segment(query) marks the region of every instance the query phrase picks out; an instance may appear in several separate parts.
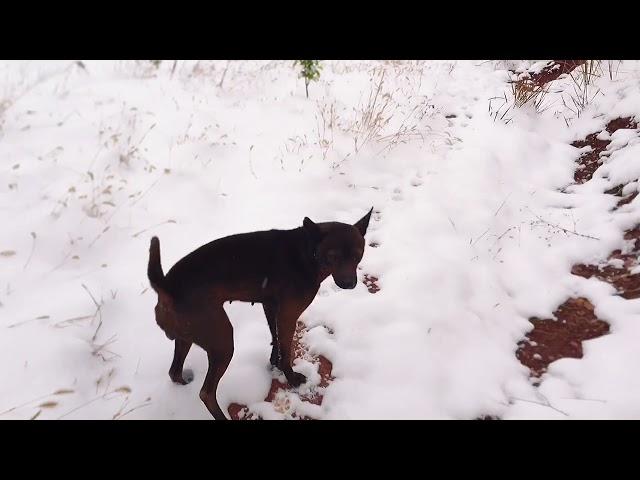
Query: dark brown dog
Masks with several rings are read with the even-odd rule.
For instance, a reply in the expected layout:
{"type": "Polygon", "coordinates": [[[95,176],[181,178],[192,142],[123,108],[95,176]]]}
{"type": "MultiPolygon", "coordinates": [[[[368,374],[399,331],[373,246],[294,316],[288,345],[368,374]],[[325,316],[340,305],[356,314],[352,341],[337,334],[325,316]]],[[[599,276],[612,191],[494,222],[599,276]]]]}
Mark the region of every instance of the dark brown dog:
{"type": "Polygon", "coordinates": [[[305,217],[302,227],[290,230],[273,230],[233,235],[213,241],[199,248],[177,262],[165,276],[161,267],[159,241],[156,236],[151,239],[148,275],[151,285],[158,295],[158,302],[155,308],[156,321],[170,339],[175,341],[174,357],[169,372],[171,379],[178,384],[188,384],[193,378],[189,371],[183,377],[183,364],[191,346],[194,342],[208,353],[209,368],[199,396],[215,419],[227,419],[216,399],[217,387],[231,360],[234,351],[233,328],[222,306],[225,301],[236,301],[262,303],[272,337],[271,364],[281,369],[291,386],[297,387],[306,381],[305,376],[292,370],[292,341],[298,318],[313,300],[322,281],[331,274],[338,287],[351,290],[357,285],[357,266],[363,255],[365,243],[364,238],[373,208],[354,225],[336,222],[316,223],[305,217]]]}

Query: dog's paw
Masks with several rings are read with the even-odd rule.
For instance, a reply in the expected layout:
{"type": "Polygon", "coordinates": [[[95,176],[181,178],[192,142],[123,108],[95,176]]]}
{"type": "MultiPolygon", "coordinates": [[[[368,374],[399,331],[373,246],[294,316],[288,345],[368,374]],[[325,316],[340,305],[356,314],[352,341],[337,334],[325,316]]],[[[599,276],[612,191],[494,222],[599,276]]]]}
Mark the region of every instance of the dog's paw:
{"type": "Polygon", "coordinates": [[[186,383],[184,384],[188,384],[191,383],[194,379],[194,374],[193,370],[189,369],[185,369],[183,372],[183,378],[186,383]]]}
{"type": "Polygon", "coordinates": [[[182,385],[186,385],[192,382],[194,378],[194,374],[192,370],[187,369],[183,371],[182,375],[178,374],[174,374],[170,373],[170,378],[174,383],[182,385]]]}
{"type": "Polygon", "coordinates": [[[289,384],[293,387],[298,387],[303,384],[307,381],[307,377],[304,375],[300,373],[296,372],[292,372],[288,375],[287,376],[287,380],[289,384]]]}

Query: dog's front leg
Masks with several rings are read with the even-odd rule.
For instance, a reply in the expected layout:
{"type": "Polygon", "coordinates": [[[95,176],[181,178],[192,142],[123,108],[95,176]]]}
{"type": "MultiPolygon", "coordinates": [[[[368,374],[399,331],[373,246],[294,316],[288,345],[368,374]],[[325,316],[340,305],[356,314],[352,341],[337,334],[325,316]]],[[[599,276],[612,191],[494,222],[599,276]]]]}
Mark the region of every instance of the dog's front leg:
{"type": "Polygon", "coordinates": [[[272,338],[272,350],[270,358],[270,362],[272,366],[279,367],[280,361],[280,354],[278,336],[278,332],[276,320],[277,316],[278,304],[274,301],[263,303],[263,309],[268,323],[272,338]]]}
{"type": "Polygon", "coordinates": [[[279,306],[276,317],[277,323],[277,333],[280,357],[280,363],[279,367],[285,375],[289,384],[294,387],[296,387],[306,382],[306,376],[298,372],[294,372],[292,368],[294,357],[293,339],[298,318],[307,307],[311,301],[301,300],[283,301],[279,306]]]}

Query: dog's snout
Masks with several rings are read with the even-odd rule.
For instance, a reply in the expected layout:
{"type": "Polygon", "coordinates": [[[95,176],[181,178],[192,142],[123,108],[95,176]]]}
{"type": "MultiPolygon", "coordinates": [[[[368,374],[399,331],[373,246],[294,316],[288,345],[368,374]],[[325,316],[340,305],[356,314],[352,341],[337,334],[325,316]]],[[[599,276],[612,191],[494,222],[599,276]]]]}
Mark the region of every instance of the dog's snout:
{"type": "Polygon", "coordinates": [[[345,289],[353,289],[356,287],[357,283],[357,277],[353,277],[355,278],[342,279],[338,279],[334,278],[335,282],[340,288],[345,289]]]}

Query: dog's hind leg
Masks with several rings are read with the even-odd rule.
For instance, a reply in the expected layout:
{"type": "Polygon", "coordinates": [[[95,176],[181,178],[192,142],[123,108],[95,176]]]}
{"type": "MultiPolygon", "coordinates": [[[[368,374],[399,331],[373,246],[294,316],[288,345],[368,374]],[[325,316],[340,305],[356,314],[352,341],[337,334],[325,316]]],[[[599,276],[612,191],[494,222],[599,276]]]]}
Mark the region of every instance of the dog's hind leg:
{"type": "Polygon", "coordinates": [[[192,369],[183,371],[184,362],[192,345],[192,342],[177,338],[175,339],[174,356],[169,372],[169,376],[174,383],[185,385],[191,382],[194,377],[192,369]]]}
{"type": "Polygon", "coordinates": [[[215,329],[209,330],[207,340],[206,338],[202,345],[207,352],[209,362],[208,371],[204,383],[200,392],[200,397],[207,408],[216,420],[227,420],[227,417],[218,404],[216,396],[217,388],[220,380],[226,371],[234,353],[233,328],[221,304],[215,311],[215,329]]]}

